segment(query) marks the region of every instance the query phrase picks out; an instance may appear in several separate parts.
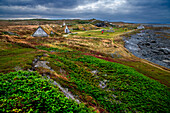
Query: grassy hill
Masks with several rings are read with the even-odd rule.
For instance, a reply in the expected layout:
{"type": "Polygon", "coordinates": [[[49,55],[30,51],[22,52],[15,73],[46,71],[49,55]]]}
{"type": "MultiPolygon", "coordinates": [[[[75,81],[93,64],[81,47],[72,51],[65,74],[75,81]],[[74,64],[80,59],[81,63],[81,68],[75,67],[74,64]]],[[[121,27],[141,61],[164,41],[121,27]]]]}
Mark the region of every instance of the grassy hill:
{"type": "MultiPolygon", "coordinates": [[[[75,27],[85,28],[93,27],[94,29],[85,30],[81,29],[71,32],[78,34],[62,34],[48,37],[32,37],[31,34],[37,26],[31,25],[12,26],[0,27],[1,32],[0,37],[0,90],[1,94],[0,99],[0,111],[3,112],[79,112],[85,113],[90,112],[104,113],[125,112],[169,112],[170,98],[169,85],[170,87],[170,78],[168,69],[157,66],[134,56],[125,49],[123,43],[121,35],[128,35],[129,32],[134,33],[139,32],[134,30],[125,31],[125,29],[119,28],[112,28],[116,32],[105,34],[107,33],[101,34],[101,29],[109,30],[109,27],[95,29],[93,25],[92,24],[80,24],[72,25],[73,29],[75,27]],[[5,33],[8,31],[14,32],[18,35],[5,33]],[[41,62],[49,62],[42,65],[41,62]],[[78,99],[80,103],[74,101],[78,99]],[[62,36],[67,35],[67,37],[62,36]]],[[[52,25],[44,25],[46,29],[53,29],[52,25]]],[[[59,26],[54,26],[56,34],[59,26]]],[[[75,21],[79,22],[81,21],[77,20],[75,21]]]]}

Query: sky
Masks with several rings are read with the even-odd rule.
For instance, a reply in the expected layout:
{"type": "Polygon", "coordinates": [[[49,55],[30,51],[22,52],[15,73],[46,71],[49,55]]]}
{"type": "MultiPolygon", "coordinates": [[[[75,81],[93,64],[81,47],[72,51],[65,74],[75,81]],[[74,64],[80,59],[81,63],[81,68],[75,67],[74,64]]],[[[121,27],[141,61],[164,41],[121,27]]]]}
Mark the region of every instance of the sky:
{"type": "Polygon", "coordinates": [[[58,19],[92,19],[92,18],[110,21],[121,21],[125,22],[146,23],[165,23],[170,24],[170,0],[0,0],[0,19],[29,19],[33,18],[58,19]]]}

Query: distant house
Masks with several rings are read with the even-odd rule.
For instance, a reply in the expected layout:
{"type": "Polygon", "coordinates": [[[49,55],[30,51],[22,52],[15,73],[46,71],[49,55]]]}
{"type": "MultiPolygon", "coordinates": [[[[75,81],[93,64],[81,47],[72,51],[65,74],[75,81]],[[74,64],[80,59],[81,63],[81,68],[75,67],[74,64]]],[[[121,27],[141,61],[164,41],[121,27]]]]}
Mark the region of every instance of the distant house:
{"type": "Polygon", "coordinates": [[[53,34],[55,33],[51,30],[50,32],[49,28],[45,27],[44,28],[40,26],[39,26],[36,31],[31,35],[34,37],[47,37],[51,34],[53,34]]]}
{"type": "Polygon", "coordinates": [[[64,27],[66,25],[64,21],[63,24],[64,27]]]}
{"type": "Polygon", "coordinates": [[[32,36],[35,37],[48,37],[49,36],[47,32],[40,26],[39,26],[35,32],[34,32],[32,36]]]}
{"type": "Polygon", "coordinates": [[[66,33],[70,33],[70,31],[67,26],[67,24],[64,31],[66,33]]]}
{"type": "Polygon", "coordinates": [[[141,25],[136,28],[138,29],[144,29],[146,28],[142,25],[141,25]]]}

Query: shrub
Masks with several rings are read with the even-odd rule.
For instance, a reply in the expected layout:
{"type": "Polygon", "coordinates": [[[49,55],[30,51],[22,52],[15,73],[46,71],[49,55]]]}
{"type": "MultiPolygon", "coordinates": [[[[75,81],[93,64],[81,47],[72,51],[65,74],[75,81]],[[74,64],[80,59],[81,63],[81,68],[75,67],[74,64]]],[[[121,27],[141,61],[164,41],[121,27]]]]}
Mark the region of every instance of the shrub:
{"type": "Polygon", "coordinates": [[[74,101],[71,100],[64,96],[65,95],[61,92],[60,92],[58,88],[49,82],[50,80],[43,79],[42,77],[35,72],[20,71],[16,72],[12,72],[7,74],[4,74],[0,73],[0,90],[1,94],[0,99],[0,112],[52,112],[50,113],[63,112],[67,113],[70,112],[84,112],[82,111],[88,112],[92,112],[92,109],[86,107],[83,103],[79,104],[74,101]]]}

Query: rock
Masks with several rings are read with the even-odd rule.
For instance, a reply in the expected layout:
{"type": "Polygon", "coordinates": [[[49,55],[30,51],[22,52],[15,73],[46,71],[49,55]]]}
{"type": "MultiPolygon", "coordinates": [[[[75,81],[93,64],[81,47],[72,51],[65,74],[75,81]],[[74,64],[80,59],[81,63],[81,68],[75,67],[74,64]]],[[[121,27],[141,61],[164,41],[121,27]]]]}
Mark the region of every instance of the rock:
{"type": "Polygon", "coordinates": [[[113,30],[106,30],[106,32],[116,32],[113,30]]]}
{"type": "Polygon", "coordinates": [[[107,87],[106,83],[102,81],[100,81],[99,86],[103,89],[107,87]]]}
{"type": "Polygon", "coordinates": [[[151,40],[150,43],[156,43],[156,41],[155,40],[151,40]]]}
{"type": "Polygon", "coordinates": [[[170,60],[163,60],[163,62],[170,63],[170,60]]]}
{"type": "Polygon", "coordinates": [[[112,95],[115,99],[117,96],[113,94],[112,95]]]}
{"type": "Polygon", "coordinates": [[[18,71],[23,69],[19,66],[17,66],[13,69],[15,69],[15,71],[18,71]]]}
{"type": "Polygon", "coordinates": [[[34,70],[29,69],[26,71],[32,72],[34,70]]]}
{"type": "Polygon", "coordinates": [[[96,23],[95,26],[100,27],[102,27],[107,26],[103,23],[96,23]]]}
{"type": "Polygon", "coordinates": [[[52,69],[50,67],[45,64],[50,62],[46,61],[37,61],[37,62],[34,67],[42,67],[48,69],[52,69]]]}
{"type": "Polygon", "coordinates": [[[107,81],[108,80],[104,80],[105,84],[107,81]]]}
{"type": "Polygon", "coordinates": [[[97,69],[90,72],[94,74],[92,75],[96,75],[99,71],[97,69]]]}
{"type": "Polygon", "coordinates": [[[53,50],[49,51],[52,52],[56,52],[53,50]]]}
{"type": "Polygon", "coordinates": [[[162,48],[158,50],[162,52],[165,54],[166,55],[170,54],[170,53],[169,49],[165,48],[162,48]]]}
{"type": "Polygon", "coordinates": [[[107,76],[107,74],[104,74],[104,76],[107,76]]]}
{"type": "Polygon", "coordinates": [[[159,53],[159,51],[157,50],[150,50],[154,53],[159,53]]]}
{"type": "Polygon", "coordinates": [[[46,54],[42,54],[44,55],[42,56],[49,57],[49,55],[45,53],[46,54]]]}
{"type": "MultiPolygon", "coordinates": [[[[146,59],[154,63],[156,63],[165,67],[170,68],[170,67],[169,63],[165,60],[169,60],[168,58],[170,54],[170,39],[164,38],[157,38],[160,37],[162,32],[167,31],[165,30],[160,30],[160,36],[158,35],[154,35],[156,34],[154,33],[158,31],[151,30],[147,30],[146,29],[145,34],[141,34],[131,35],[131,38],[124,38],[125,42],[125,47],[136,56],[140,58],[146,59]],[[149,39],[148,37],[149,35],[149,39]]],[[[170,32],[169,30],[168,32],[170,32]]]]}
{"type": "Polygon", "coordinates": [[[144,44],[147,46],[150,46],[151,44],[149,42],[144,44]]]}

